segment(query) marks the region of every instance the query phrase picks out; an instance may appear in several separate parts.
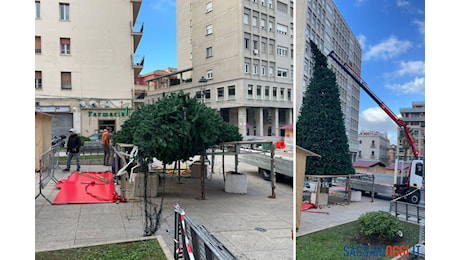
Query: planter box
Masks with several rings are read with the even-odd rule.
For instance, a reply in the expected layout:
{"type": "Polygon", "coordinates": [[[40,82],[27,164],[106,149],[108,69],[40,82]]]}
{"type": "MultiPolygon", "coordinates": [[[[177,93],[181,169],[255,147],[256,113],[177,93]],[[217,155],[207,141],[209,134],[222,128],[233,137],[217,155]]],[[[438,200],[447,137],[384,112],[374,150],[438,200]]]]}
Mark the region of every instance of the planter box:
{"type": "Polygon", "coordinates": [[[354,202],[352,201],[356,201],[355,202],[361,201],[362,192],[360,191],[351,191],[351,196],[350,201],[354,202]]]}
{"type": "Polygon", "coordinates": [[[230,193],[246,194],[247,192],[247,175],[243,173],[226,172],[226,176],[225,187],[225,192],[230,193]]]}
{"type": "MultiPolygon", "coordinates": [[[[320,206],[324,206],[328,205],[328,193],[320,193],[318,199],[318,205],[320,206]]],[[[316,203],[316,199],[317,193],[313,192],[312,194],[311,192],[311,197],[310,202],[314,204],[316,203]]]]}
{"type": "MultiPolygon", "coordinates": [[[[147,189],[146,193],[148,197],[156,197],[158,196],[159,184],[159,175],[157,174],[149,174],[147,177],[147,189]]],[[[135,177],[134,184],[134,196],[137,197],[144,197],[144,174],[142,173],[137,173],[135,177]]]]}

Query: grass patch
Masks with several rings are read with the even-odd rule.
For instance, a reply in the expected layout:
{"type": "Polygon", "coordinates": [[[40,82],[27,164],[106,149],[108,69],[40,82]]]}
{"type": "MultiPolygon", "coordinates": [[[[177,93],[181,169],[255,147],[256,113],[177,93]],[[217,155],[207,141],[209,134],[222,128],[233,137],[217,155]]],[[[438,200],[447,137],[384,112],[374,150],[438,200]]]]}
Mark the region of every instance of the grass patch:
{"type": "MultiPolygon", "coordinates": [[[[357,258],[355,257],[344,256],[344,246],[349,246],[347,247],[362,245],[385,246],[389,243],[381,241],[370,241],[360,234],[358,221],[355,221],[348,223],[323,230],[297,237],[296,242],[296,259],[344,259],[357,258]]],[[[412,246],[418,243],[419,230],[419,226],[415,224],[405,222],[401,222],[403,227],[402,229],[404,236],[396,242],[388,244],[393,246],[396,245],[412,246]]],[[[362,259],[390,259],[393,257],[384,257],[380,258],[374,257],[370,258],[360,257],[356,257],[362,259]]],[[[347,250],[349,254],[351,250],[347,250]]]]}
{"type": "Polygon", "coordinates": [[[155,259],[167,259],[158,242],[157,239],[147,239],[149,240],[122,243],[101,245],[60,250],[40,252],[35,253],[35,260],[58,260],[73,259],[90,260],[97,259],[101,260],[122,259],[138,260],[155,259]]]}

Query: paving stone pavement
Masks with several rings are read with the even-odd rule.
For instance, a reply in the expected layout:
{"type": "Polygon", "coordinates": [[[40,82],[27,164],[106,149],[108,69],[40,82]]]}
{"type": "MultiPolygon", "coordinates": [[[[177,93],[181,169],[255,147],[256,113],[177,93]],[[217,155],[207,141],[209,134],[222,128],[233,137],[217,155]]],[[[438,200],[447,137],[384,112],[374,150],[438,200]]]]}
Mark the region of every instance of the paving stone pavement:
{"type": "MultiPolygon", "coordinates": [[[[177,177],[165,177],[164,195],[160,226],[154,237],[158,239],[169,260],[173,258],[174,203],[178,203],[195,224],[202,224],[226,246],[238,259],[294,259],[294,249],[292,237],[293,219],[293,186],[290,182],[276,184],[276,199],[267,198],[271,193],[271,183],[263,180],[257,173],[257,168],[243,163],[238,166],[239,171],[247,174],[248,180],[247,194],[231,194],[224,191],[225,186],[219,161],[216,156],[215,174],[205,182],[205,200],[197,200],[201,195],[201,186],[200,179],[192,178],[181,178],[181,184],[178,183],[177,177]]],[[[141,198],[133,197],[125,203],[72,204],[60,205],[51,205],[40,195],[35,201],[35,251],[43,251],[152,238],[144,236],[144,225],[143,202],[141,198]]],[[[43,190],[44,196],[53,201],[59,190],[53,186],[55,182],[51,181],[43,190]]],[[[81,171],[100,172],[110,170],[110,167],[101,165],[81,165],[81,171]]],[[[71,173],[57,169],[55,173],[56,179],[67,178],[71,173]]],[[[225,169],[230,171],[233,166],[233,158],[225,158],[225,169]]],[[[35,173],[35,190],[38,195],[39,174],[35,173]]],[[[152,199],[157,206],[162,202],[159,196],[152,199]]],[[[132,195],[128,184],[128,198],[132,195]]],[[[120,195],[120,185],[115,186],[120,195]]]]}

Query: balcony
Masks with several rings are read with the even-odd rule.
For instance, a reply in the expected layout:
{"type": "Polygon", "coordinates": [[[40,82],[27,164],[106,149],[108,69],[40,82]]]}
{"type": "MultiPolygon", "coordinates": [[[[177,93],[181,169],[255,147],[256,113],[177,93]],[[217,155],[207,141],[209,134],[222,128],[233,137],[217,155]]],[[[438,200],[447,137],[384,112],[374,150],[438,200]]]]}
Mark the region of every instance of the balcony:
{"type": "Polygon", "coordinates": [[[143,34],[144,25],[143,21],[142,23],[138,22],[140,23],[135,23],[134,26],[131,24],[131,34],[133,37],[133,52],[135,53],[140,42],[142,38],[143,34]]]}
{"type": "Polygon", "coordinates": [[[144,56],[136,55],[132,55],[132,64],[134,71],[134,77],[133,81],[135,81],[135,80],[142,70],[144,66],[144,56]]]}
{"type": "Polygon", "coordinates": [[[135,23],[141,6],[142,2],[142,0],[131,0],[131,2],[133,5],[133,22],[135,23]]]}

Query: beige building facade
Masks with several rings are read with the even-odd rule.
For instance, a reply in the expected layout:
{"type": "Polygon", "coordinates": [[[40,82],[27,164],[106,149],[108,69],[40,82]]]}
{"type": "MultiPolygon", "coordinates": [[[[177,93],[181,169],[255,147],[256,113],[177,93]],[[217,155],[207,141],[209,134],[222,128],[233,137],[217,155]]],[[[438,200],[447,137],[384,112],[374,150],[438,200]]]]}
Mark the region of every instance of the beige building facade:
{"type": "MultiPolygon", "coordinates": [[[[332,50],[343,60],[349,64],[358,74],[361,74],[361,65],[362,49],[356,37],[351,30],[332,0],[297,0],[296,2],[296,58],[295,62],[296,66],[296,117],[298,117],[303,97],[313,73],[314,61],[312,57],[310,46],[310,39],[314,42],[322,52],[327,56],[332,50]]],[[[339,89],[341,105],[344,116],[344,122],[352,160],[356,161],[359,148],[358,141],[358,131],[360,88],[348,74],[344,71],[331,59],[329,59],[330,68],[335,72],[339,89]]]]}
{"type": "Polygon", "coordinates": [[[63,1],[47,0],[45,1],[35,1],[35,103],[36,111],[48,113],[54,115],[52,135],[68,135],[68,128],[75,128],[77,132],[83,136],[89,136],[110,125],[116,131],[128,117],[128,113],[133,107],[135,79],[143,67],[143,57],[134,53],[142,37],[143,27],[142,22],[136,20],[143,0],[120,1],[102,0],[95,1],[87,0],[69,0],[63,1]]]}
{"type": "MultiPolygon", "coordinates": [[[[418,102],[412,102],[412,107],[400,108],[401,119],[404,121],[411,132],[412,137],[419,151],[419,159],[424,159],[425,147],[425,101],[420,101],[418,102]]],[[[398,137],[397,141],[398,143],[398,147],[396,156],[399,158],[404,158],[404,147],[401,135],[404,135],[404,132],[398,131],[398,137]]],[[[407,149],[406,159],[410,160],[414,160],[414,154],[411,148],[407,149]]]]}
{"type": "Polygon", "coordinates": [[[361,131],[358,137],[359,145],[358,160],[365,160],[380,161],[386,164],[390,164],[390,142],[386,133],[381,133],[377,131],[361,131]]]}
{"type": "Polygon", "coordinates": [[[170,83],[161,84],[161,88],[154,90],[150,89],[147,96],[149,103],[163,95],[181,90],[199,98],[207,105],[215,109],[228,122],[238,126],[241,134],[247,138],[251,136],[269,136],[280,137],[285,135],[284,130],[280,128],[293,122],[293,102],[294,98],[293,83],[293,2],[286,0],[251,0],[229,1],[187,0],[180,3],[181,8],[176,8],[178,69],[175,77],[179,78],[174,85],[170,83]]]}

